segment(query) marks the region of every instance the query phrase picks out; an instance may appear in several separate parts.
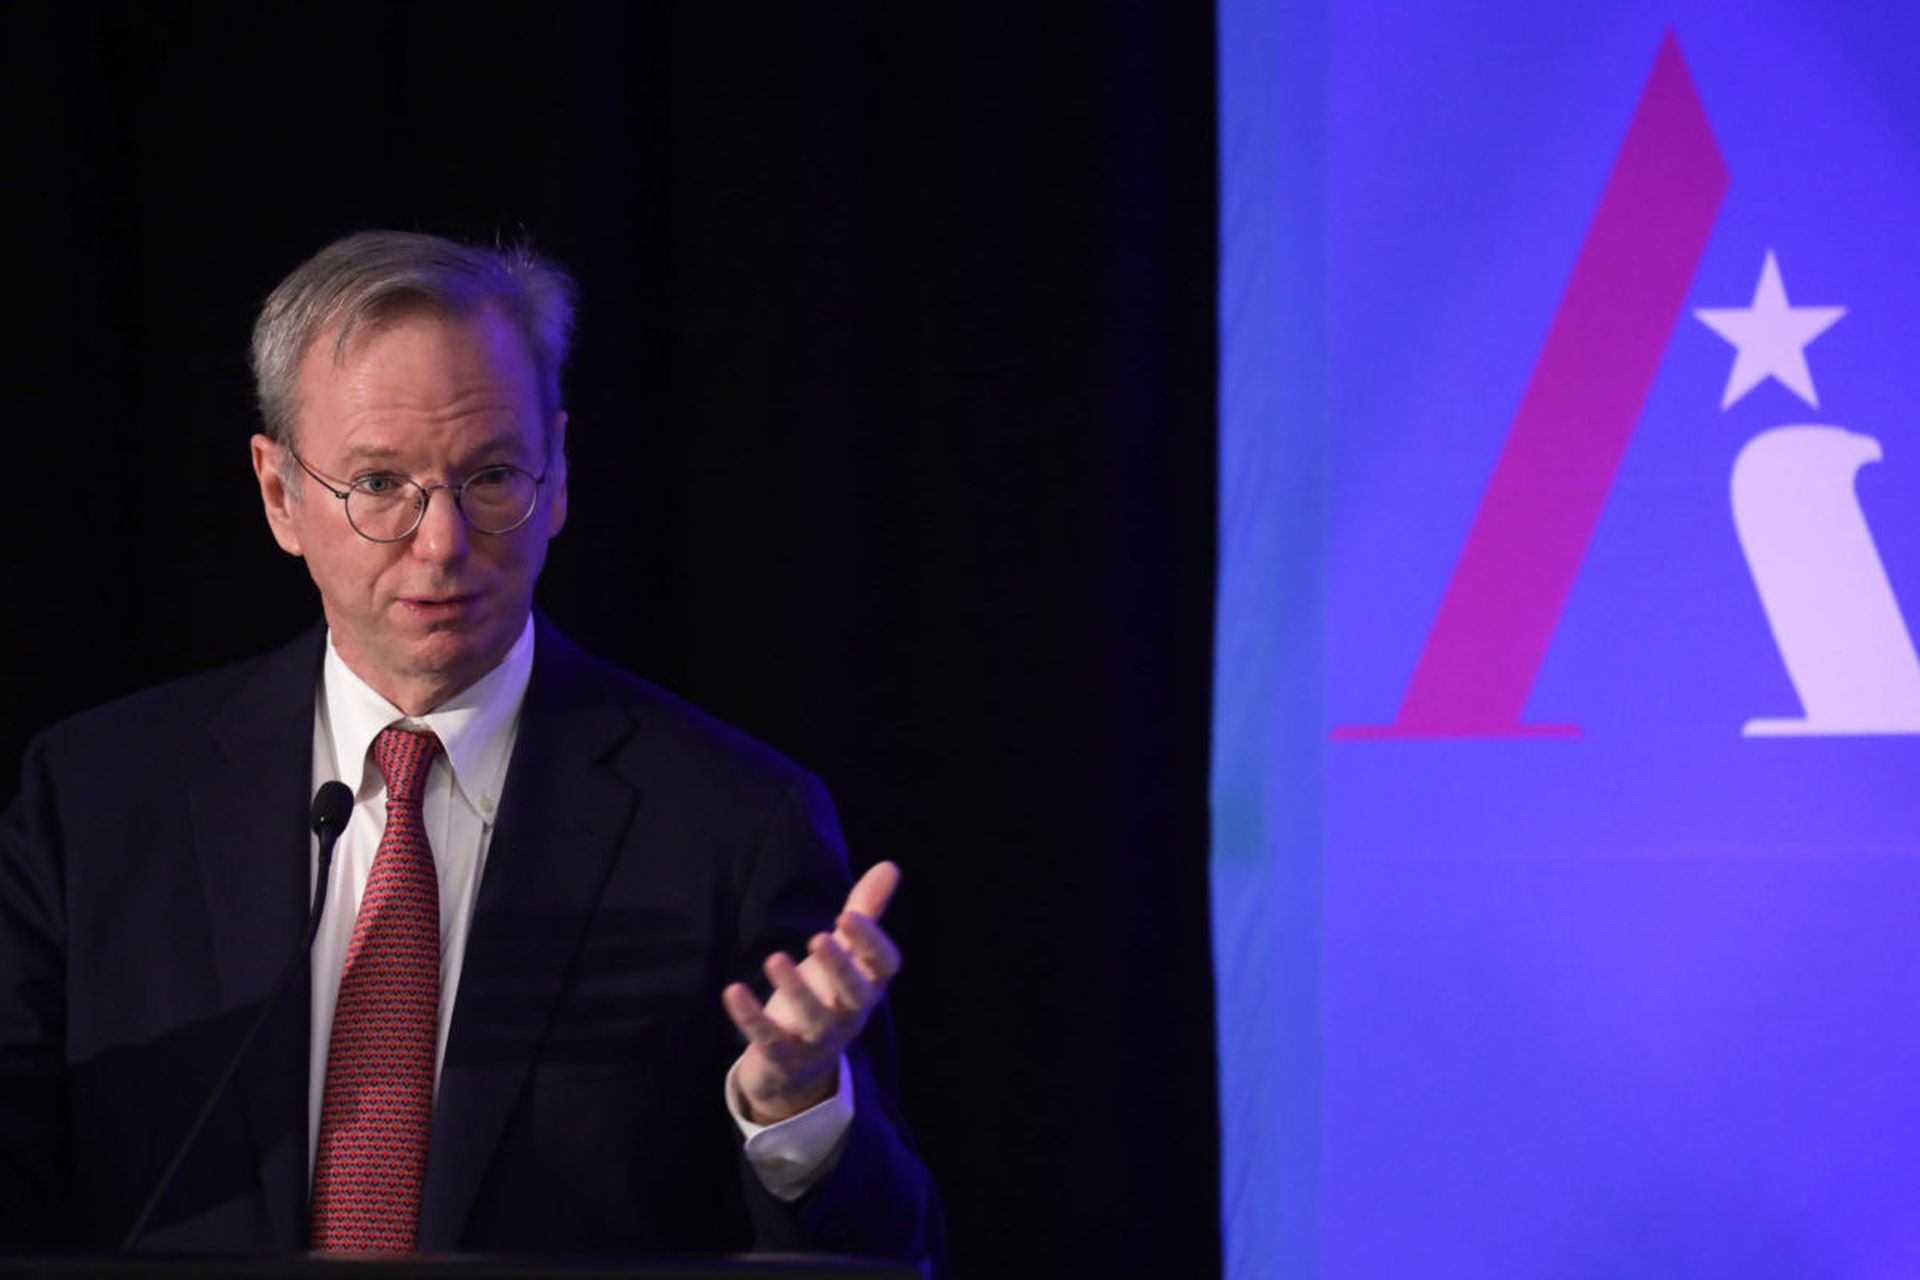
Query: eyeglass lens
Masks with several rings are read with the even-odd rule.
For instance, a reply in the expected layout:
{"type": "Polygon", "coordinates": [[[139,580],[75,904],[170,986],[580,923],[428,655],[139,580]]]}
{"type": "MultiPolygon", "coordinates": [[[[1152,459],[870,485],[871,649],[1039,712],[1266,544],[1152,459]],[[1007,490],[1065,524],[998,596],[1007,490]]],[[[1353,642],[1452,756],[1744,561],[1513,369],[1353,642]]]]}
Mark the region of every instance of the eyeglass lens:
{"type": "MultiPolygon", "coordinates": [[[[346,500],[346,514],[353,527],[365,536],[379,540],[396,540],[409,534],[420,522],[429,498],[428,491],[416,482],[399,476],[377,475],[362,477],[350,486],[346,500]]],[[[456,501],[469,526],[482,533],[504,533],[518,527],[528,518],[537,499],[538,486],[535,478],[513,466],[488,467],[470,477],[456,493],[456,501]]]]}

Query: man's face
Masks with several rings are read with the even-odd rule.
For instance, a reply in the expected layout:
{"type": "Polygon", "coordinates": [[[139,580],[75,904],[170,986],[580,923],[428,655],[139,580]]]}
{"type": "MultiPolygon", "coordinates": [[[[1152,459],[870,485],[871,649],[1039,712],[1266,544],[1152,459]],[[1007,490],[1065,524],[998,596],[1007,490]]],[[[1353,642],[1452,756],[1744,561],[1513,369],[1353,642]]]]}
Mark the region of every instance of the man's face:
{"type": "Polygon", "coordinates": [[[427,484],[459,484],[480,468],[506,463],[548,478],[530,520],[502,536],[478,534],[467,526],[448,491],[434,491],[419,527],[405,540],[382,544],[364,539],[349,525],[341,502],[297,468],[283,481],[281,448],[262,435],[253,439],[253,461],[270,524],[281,548],[306,560],[340,656],[367,683],[409,714],[420,714],[468,687],[501,660],[523,629],[549,541],[565,520],[564,415],[543,423],[536,374],[524,341],[511,322],[489,306],[464,319],[419,308],[356,330],[344,360],[336,365],[334,331],[319,333],[302,363],[298,379],[297,450],[304,461],[339,489],[371,473],[394,473],[427,484]]]}

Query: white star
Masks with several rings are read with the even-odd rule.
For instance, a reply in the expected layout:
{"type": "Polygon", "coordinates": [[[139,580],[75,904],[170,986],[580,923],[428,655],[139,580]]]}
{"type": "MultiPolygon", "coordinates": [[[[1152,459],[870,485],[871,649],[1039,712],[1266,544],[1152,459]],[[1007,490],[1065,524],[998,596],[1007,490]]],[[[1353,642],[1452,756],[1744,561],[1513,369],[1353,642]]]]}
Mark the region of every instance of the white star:
{"type": "Polygon", "coordinates": [[[1720,407],[1725,410],[1769,377],[1776,379],[1814,408],[1819,404],[1804,348],[1846,314],[1846,307],[1790,307],[1774,251],[1767,251],[1750,308],[1699,308],[1695,317],[1737,348],[1720,407]]]}

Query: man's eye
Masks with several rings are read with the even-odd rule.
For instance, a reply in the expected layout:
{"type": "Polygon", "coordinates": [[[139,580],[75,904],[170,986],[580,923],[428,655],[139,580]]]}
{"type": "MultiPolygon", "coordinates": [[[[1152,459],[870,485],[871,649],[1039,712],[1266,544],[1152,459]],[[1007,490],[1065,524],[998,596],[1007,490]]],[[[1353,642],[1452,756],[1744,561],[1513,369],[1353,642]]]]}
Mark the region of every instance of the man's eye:
{"type": "Polygon", "coordinates": [[[503,465],[484,468],[473,474],[467,482],[469,487],[484,488],[498,488],[510,485],[514,477],[514,468],[503,465]]]}
{"type": "Polygon", "coordinates": [[[384,473],[375,473],[355,479],[353,487],[372,496],[390,496],[399,490],[405,482],[402,478],[396,475],[384,473]]]}

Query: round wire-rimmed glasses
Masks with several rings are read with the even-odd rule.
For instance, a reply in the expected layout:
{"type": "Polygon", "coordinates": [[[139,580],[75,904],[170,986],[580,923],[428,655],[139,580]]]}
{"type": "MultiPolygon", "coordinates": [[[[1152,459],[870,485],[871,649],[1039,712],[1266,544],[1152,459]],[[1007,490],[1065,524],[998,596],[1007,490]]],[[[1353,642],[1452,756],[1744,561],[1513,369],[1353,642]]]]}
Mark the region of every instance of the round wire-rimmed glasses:
{"type": "Polygon", "coordinates": [[[520,528],[531,518],[550,469],[538,477],[512,464],[494,464],[477,470],[459,484],[424,485],[408,476],[387,471],[360,476],[342,489],[317,472],[290,448],[289,452],[301,469],[331,495],[342,501],[348,524],[363,538],[378,543],[398,542],[412,535],[423,520],[433,491],[445,488],[451,495],[465,523],[478,534],[502,535],[520,528]]]}

